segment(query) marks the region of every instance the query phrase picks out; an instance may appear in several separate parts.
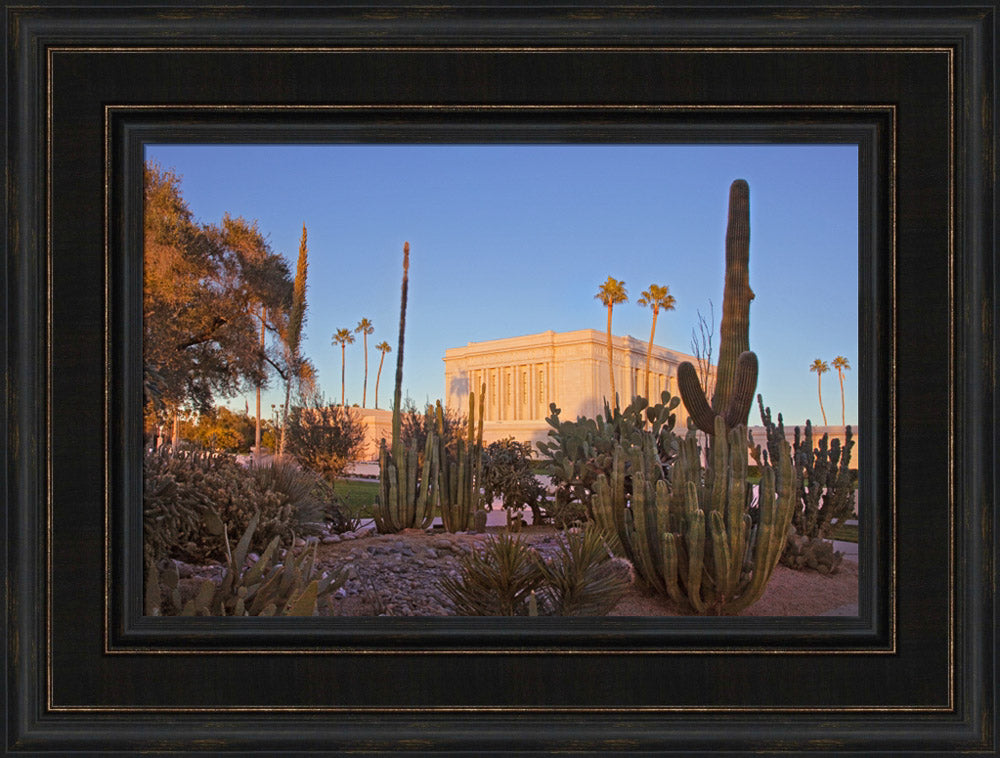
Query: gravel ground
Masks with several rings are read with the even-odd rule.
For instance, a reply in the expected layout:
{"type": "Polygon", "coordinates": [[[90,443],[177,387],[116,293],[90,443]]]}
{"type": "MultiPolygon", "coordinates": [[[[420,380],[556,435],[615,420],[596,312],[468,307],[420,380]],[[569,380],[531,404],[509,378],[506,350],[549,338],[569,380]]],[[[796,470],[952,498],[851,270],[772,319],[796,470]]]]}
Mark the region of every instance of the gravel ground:
{"type": "MultiPolygon", "coordinates": [[[[436,578],[445,575],[457,575],[459,559],[486,535],[431,533],[410,529],[395,535],[379,535],[361,530],[361,534],[330,537],[319,548],[318,563],[327,570],[342,566],[348,569],[348,580],[333,601],[333,614],[350,616],[395,615],[419,616],[452,615],[450,604],[437,587],[436,578]]],[[[795,571],[778,565],[762,598],[742,614],[757,616],[808,616],[830,614],[849,615],[858,602],[857,564],[845,558],[838,573],[826,576],[810,571],[795,571]]],[[[667,599],[649,592],[639,583],[632,583],[609,616],[675,616],[683,613],[667,599]]],[[[544,554],[557,548],[558,533],[553,527],[531,526],[522,531],[522,537],[544,554]]],[[[501,527],[492,527],[490,531],[501,531],[501,527]]]]}

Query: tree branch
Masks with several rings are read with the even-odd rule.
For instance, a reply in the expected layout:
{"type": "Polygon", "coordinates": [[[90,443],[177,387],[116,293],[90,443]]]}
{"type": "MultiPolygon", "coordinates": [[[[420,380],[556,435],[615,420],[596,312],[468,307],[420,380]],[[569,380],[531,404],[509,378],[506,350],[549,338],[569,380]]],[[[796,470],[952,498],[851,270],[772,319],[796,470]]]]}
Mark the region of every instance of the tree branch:
{"type": "Polygon", "coordinates": [[[219,328],[228,323],[227,319],[217,316],[213,322],[212,326],[207,330],[176,346],[177,351],[182,351],[188,348],[211,340],[219,328]]]}

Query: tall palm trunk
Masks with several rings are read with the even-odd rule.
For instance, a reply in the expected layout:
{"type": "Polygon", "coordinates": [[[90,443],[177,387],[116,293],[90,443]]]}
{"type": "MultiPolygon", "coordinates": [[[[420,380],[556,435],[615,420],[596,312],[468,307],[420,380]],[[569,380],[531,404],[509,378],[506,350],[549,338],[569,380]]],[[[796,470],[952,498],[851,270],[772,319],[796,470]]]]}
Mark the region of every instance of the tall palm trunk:
{"type": "Polygon", "coordinates": [[[378,369],[377,374],[375,389],[374,407],[378,410],[378,394],[380,378],[382,368],[384,361],[385,354],[386,353],[382,352],[378,369]]]}
{"type": "Polygon", "coordinates": [[[821,412],[823,419],[824,426],[827,426],[827,418],[823,407],[821,391],[821,375],[819,372],[817,377],[818,383],[818,389],[819,401],[821,412]]]}
{"type": "Polygon", "coordinates": [[[655,333],[656,323],[658,312],[654,307],[651,332],[649,342],[647,348],[647,352],[645,368],[645,398],[650,401],[650,376],[651,354],[655,333]]]}
{"type": "Polygon", "coordinates": [[[841,396],[842,404],[842,426],[846,426],[845,415],[845,401],[844,392],[843,377],[843,373],[842,369],[838,367],[838,374],[840,385],[841,396]]]}
{"type": "Polygon", "coordinates": [[[613,355],[612,332],[612,314],[613,306],[609,304],[608,307],[607,332],[607,346],[609,362],[609,372],[611,392],[611,399],[614,408],[618,408],[618,402],[614,378],[613,355]]]}
{"type": "Polygon", "coordinates": [[[363,332],[364,363],[364,371],[363,394],[362,408],[366,408],[366,394],[368,370],[367,341],[367,334],[363,332]]]}
{"type": "Polygon", "coordinates": [[[342,343],[342,406],[346,406],[345,397],[345,380],[346,344],[342,343]]]}

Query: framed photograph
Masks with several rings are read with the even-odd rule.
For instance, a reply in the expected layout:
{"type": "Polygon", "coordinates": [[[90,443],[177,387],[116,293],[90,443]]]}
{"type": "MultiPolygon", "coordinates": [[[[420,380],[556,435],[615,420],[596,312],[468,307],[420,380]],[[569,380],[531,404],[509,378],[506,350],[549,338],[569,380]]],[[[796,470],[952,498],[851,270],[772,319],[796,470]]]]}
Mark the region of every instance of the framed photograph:
{"type": "MultiPolygon", "coordinates": [[[[7,137],[5,378],[5,751],[11,755],[59,753],[449,754],[646,753],[993,754],[997,748],[994,559],[995,108],[996,6],[866,7],[564,6],[535,8],[439,6],[82,5],[5,6],[7,137]],[[291,290],[295,248],[337,239],[350,249],[309,258],[326,275],[310,280],[323,380],[329,407],[392,401],[394,353],[387,351],[380,382],[346,373],[343,349],[364,306],[394,349],[405,240],[411,301],[405,368],[427,366],[436,383],[409,388],[456,409],[480,386],[487,434],[537,434],[568,365],[556,343],[603,355],[601,279],[625,269],[634,302],[649,276],[693,280],[710,271],[713,288],[696,290],[722,316],[723,240],[731,179],[749,180],[751,231],[762,235],[750,264],[763,390],[776,415],[787,401],[789,425],[822,415],[856,427],[856,590],[844,608],[746,614],[536,615],[538,608],[500,617],[441,614],[372,600],[362,613],[314,612],[305,590],[281,601],[292,617],[182,615],[149,579],[156,563],[144,525],[144,459],[180,439],[178,412],[150,417],[150,394],[170,399],[177,385],[207,405],[252,374],[237,353],[197,356],[199,377],[218,359],[216,384],[191,382],[192,368],[163,358],[153,336],[186,326],[175,313],[150,334],[150,186],[175,206],[208,247],[237,250],[240,240],[279,231],[239,216],[294,219],[279,241],[291,290]],[[718,184],[716,247],[664,231],[670,244],[693,246],[685,258],[649,246],[656,229],[704,222],[691,198],[718,184]],[[843,352],[852,364],[840,417],[817,364],[843,352]],[[562,306],[526,318],[488,305],[521,293],[562,306]],[[455,257],[428,262],[417,239],[448,240],[455,257]],[[330,229],[365,228],[378,255],[330,229]],[[781,389],[796,370],[804,405],[781,389]],[[663,208],[649,189],[660,182],[677,207],[663,208]],[[757,186],[767,222],[754,215],[757,186]]],[[[614,343],[637,358],[608,378],[623,401],[641,393],[645,335],[614,343]]],[[[660,386],[677,396],[676,355],[689,355],[690,314],[658,354],[660,386]]],[[[273,439],[254,439],[253,455],[278,442],[284,383],[272,385],[273,439]]],[[[275,352],[271,366],[284,378],[293,360],[275,352]]],[[[251,395],[233,412],[250,419],[251,395]]]]}

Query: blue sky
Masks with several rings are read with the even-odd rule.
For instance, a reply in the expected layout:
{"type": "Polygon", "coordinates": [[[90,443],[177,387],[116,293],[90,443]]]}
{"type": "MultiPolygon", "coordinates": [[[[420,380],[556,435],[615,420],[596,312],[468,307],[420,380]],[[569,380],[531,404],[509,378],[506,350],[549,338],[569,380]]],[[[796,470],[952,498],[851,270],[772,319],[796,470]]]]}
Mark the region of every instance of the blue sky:
{"type": "MultiPolygon", "coordinates": [[[[736,177],[749,181],[751,213],[750,283],[757,296],[751,306],[750,346],[760,357],[759,393],[788,423],[821,422],[813,360],[847,356],[853,369],[845,375],[846,423],[857,424],[858,274],[858,165],[854,145],[148,145],[145,157],[179,173],[185,200],[198,221],[218,223],[225,212],[257,220],[274,250],[286,256],[293,271],[303,222],[309,231],[308,312],[302,347],[318,368],[321,387],[328,398],[340,401],[340,348],[331,346],[332,333],[368,317],[376,329],[369,339],[369,408],[379,356],[373,346],[384,339],[390,343],[379,391],[379,407],[388,407],[394,379],[403,242],[410,241],[411,261],[404,366],[404,391],[419,404],[444,397],[444,350],[466,343],[551,330],[606,329],[606,310],[594,296],[609,274],[626,283],[630,302],[614,308],[613,332],[648,340],[651,312],[634,302],[651,283],[668,285],[678,306],[659,316],[655,343],[688,353],[698,310],[707,315],[710,298],[715,304],[716,331],[721,318],[728,189],[736,177]]],[[[360,335],[347,349],[346,401],[361,403],[364,360],[360,335]]],[[[830,423],[840,423],[839,382],[833,369],[823,377],[823,400],[830,423]]],[[[267,412],[281,394],[275,386],[263,403],[267,412]]],[[[243,407],[243,395],[228,404],[243,407]]]]}

